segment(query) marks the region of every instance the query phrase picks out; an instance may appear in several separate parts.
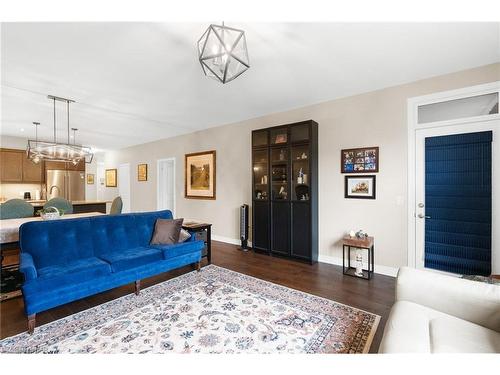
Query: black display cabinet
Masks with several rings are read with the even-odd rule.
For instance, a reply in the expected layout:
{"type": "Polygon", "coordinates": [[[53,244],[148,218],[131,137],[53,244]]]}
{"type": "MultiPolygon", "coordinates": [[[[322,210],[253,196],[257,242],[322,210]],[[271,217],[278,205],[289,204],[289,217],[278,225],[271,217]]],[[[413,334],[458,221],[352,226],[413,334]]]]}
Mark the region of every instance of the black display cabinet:
{"type": "Polygon", "coordinates": [[[252,193],[253,197],[252,222],[252,246],[255,251],[298,259],[314,263],[318,258],[318,124],[311,120],[252,131],[252,166],[253,170],[252,193]]]}

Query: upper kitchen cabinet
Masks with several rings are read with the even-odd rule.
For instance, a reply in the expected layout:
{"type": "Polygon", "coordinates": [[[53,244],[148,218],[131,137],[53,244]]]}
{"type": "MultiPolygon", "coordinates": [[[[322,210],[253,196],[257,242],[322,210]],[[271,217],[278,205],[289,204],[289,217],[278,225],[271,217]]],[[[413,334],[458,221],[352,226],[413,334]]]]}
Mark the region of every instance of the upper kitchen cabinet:
{"type": "Polygon", "coordinates": [[[85,171],[85,161],[81,160],[78,164],[74,165],[71,163],[62,162],[56,161],[46,161],[45,164],[45,170],[66,170],[81,171],[85,171]]]}
{"type": "Polygon", "coordinates": [[[19,152],[18,150],[14,150],[2,149],[0,152],[0,166],[1,172],[0,176],[2,182],[23,182],[23,163],[24,153],[19,152]]]}
{"type": "Polygon", "coordinates": [[[31,161],[26,157],[25,153],[23,153],[23,159],[22,157],[23,164],[22,168],[23,182],[28,182],[39,183],[43,182],[44,178],[43,173],[43,163],[42,161],[36,164],[31,161]]]}
{"type": "Polygon", "coordinates": [[[74,165],[71,163],[67,163],[67,165],[66,169],[69,170],[80,171],[84,172],[85,170],[85,161],[83,160],[81,160],[78,164],[74,165]]]}
{"type": "Polygon", "coordinates": [[[24,150],[4,149],[0,149],[0,165],[1,173],[0,178],[1,182],[22,183],[42,183],[44,178],[43,171],[43,162],[35,164],[28,159],[24,150]]]}

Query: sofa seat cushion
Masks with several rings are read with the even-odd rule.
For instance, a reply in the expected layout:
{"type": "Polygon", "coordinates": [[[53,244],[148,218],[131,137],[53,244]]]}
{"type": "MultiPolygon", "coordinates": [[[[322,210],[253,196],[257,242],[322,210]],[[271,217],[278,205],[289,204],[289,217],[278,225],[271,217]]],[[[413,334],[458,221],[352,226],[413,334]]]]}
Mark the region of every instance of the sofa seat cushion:
{"type": "Polygon", "coordinates": [[[168,260],[169,259],[180,256],[190,253],[203,250],[204,245],[204,241],[191,241],[187,242],[179,243],[167,245],[152,245],[149,247],[161,250],[163,253],[164,259],[168,260]]]}
{"type": "Polygon", "coordinates": [[[500,333],[465,320],[457,319],[437,318],[430,321],[430,340],[432,353],[500,353],[500,333]]]}
{"type": "Polygon", "coordinates": [[[384,330],[383,338],[379,349],[379,353],[429,353],[462,352],[474,352],[478,350],[483,352],[494,351],[500,333],[496,332],[475,324],[412,302],[404,301],[397,301],[392,308],[384,330]],[[493,337],[497,337],[496,341],[493,337]]]}
{"type": "Polygon", "coordinates": [[[145,247],[139,247],[135,248],[117,251],[99,255],[99,257],[110,264],[113,272],[118,272],[155,262],[163,260],[163,256],[161,250],[145,247]]]}
{"type": "Polygon", "coordinates": [[[61,285],[74,284],[87,281],[102,276],[112,273],[110,265],[102,260],[95,257],[89,257],[91,258],[78,259],[64,264],[48,266],[38,269],[38,277],[27,283],[33,285],[27,289],[36,292],[42,292],[47,290],[54,289],[61,285]]]}

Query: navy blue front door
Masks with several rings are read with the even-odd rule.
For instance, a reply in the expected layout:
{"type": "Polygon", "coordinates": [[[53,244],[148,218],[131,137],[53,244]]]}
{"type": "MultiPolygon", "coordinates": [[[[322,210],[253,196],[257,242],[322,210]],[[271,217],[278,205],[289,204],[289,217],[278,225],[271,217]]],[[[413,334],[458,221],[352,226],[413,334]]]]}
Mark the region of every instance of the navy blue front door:
{"type": "Polygon", "coordinates": [[[425,216],[425,267],[460,274],[491,275],[491,260],[492,174],[492,154],[491,149],[492,131],[425,138],[425,216]]]}

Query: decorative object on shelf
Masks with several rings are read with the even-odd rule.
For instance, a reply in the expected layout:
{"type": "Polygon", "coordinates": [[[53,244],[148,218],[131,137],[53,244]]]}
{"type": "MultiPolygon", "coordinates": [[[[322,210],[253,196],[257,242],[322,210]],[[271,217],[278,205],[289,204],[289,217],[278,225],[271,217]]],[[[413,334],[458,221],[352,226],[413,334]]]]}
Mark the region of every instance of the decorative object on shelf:
{"type": "Polygon", "coordinates": [[[94,176],[95,178],[94,174],[87,174],[87,184],[92,185],[94,184],[94,176]]]}
{"type": "Polygon", "coordinates": [[[138,164],[137,175],[138,181],[147,181],[148,177],[148,165],[146,164],[138,164]]]}
{"type": "Polygon", "coordinates": [[[204,73],[207,76],[217,80],[224,84],[233,80],[246,71],[250,66],[246,41],[245,31],[223,25],[217,25],[211,24],[202,36],[198,41],[198,57],[204,73]]]}
{"type": "Polygon", "coordinates": [[[280,144],[287,143],[287,134],[285,133],[281,133],[276,135],[275,142],[273,143],[277,144],[280,144]]]}
{"type": "Polygon", "coordinates": [[[280,161],[284,161],[285,159],[285,150],[283,149],[280,150],[279,159],[280,161]]]}
{"type": "Polygon", "coordinates": [[[185,198],[200,199],[216,199],[216,150],[208,151],[188,154],[185,155],[185,198]]]}
{"type": "Polygon", "coordinates": [[[54,121],[53,128],[53,141],[42,141],[38,140],[38,127],[41,123],[33,122],[35,129],[35,140],[28,140],[27,155],[30,160],[36,164],[43,160],[66,162],[71,162],[74,166],[83,160],[87,163],[91,163],[93,158],[93,154],[90,147],[79,145],[76,144],[76,134],[77,128],[70,128],[73,132],[73,144],[70,143],[70,129],[69,120],[70,122],[69,111],[70,103],[74,103],[74,100],[48,95],[48,98],[53,101],[53,117],[54,121]],[[57,142],[56,135],[56,101],[65,102],[67,109],[67,143],[57,142]]]}
{"type": "Polygon", "coordinates": [[[341,173],[357,173],[372,172],[374,173],[379,172],[379,147],[368,147],[366,148],[345,149],[341,150],[341,173]]]}
{"type": "Polygon", "coordinates": [[[364,176],[345,176],[345,198],[364,199],[376,199],[376,175],[366,175],[364,176]]]}
{"type": "Polygon", "coordinates": [[[356,264],[355,275],[359,277],[363,277],[363,259],[362,255],[360,251],[357,251],[356,256],[356,264]]]}
{"type": "Polygon", "coordinates": [[[354,230],[350,230],[349,235],[349,237],[354,238],[356,234],[354,230]]]}
{"type": "Polygon", "coordinates": [[[308,185],[301,184],[297,184],[295,188],[296,196],[298,200],[305,201],[309,200],[309,189],[308,185]]]}
{"type": "Polygon", "coordinates": [[[106,169],[105,174],[105,183],[106,187],[117,187],[117,169],[106,169]]]}
{"type": "Polygon", "coordinates": [[[62,216],[64,215],[64,210],[58,209],[57,208],[53,206],[49,206],[38,211],[38,212],[43,220],[54,220],[58,219],[62,216]]]}

